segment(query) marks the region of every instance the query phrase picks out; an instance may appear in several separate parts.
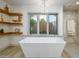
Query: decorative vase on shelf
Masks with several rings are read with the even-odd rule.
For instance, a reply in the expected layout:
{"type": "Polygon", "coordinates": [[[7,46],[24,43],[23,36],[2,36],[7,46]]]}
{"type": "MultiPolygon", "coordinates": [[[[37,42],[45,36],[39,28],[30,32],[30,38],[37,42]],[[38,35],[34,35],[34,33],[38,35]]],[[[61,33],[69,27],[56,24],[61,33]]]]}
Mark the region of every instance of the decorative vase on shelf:
{"type": "Polygon", "coordinates": [[[4,33],[4,29],[2,29],[1,28],[0,33],[4,33]]]}
{"type": "Polygon", "coordinates": [[[7,5],[5,7],[6,12],[9,12],[9,9],[7,5]]]}
{"type": "Polygon", "coordinates": [[[18,18],[18,22],[21,22],[22,17],[20,15],[18,18]]]}
{"type": "Polygon", "coordinates": [[[1,22],[5,21],[3,20],[3,16],[1,14],[1,21],[0,22],[1,22]]]}
{"type": "Polygon", "coordinates": [[[19,28],[15,28],[15,32],[20,32],[20,29],[19,28]]]}

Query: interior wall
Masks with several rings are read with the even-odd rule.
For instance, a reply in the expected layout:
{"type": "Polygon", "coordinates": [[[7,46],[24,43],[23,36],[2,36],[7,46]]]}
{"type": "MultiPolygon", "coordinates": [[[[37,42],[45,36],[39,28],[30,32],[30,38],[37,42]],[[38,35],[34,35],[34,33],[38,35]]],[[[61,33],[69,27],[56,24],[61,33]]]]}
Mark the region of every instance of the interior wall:
{"type": "MultiPolygon", "coordinates": [[[[23,35],[28,35],[29,33],[29,29],[30,25],[29,27],[29,21],[28,17],[29,17],[28,13],[43,13],[43,12],[42,8],[37,5],[25,6],[15,6],[11,5],[9,6],[11,9],[11,11],[18,12],[22,12],[23,13],[23,17],[22,22],[23,22],[23,26],[22,31],[23,29],[23,35]]],[[[46,12],[47,13],[58,13],[58,36],[63,36],[63,6],[62,5],[58,6],[59,5],[55,5],[50,7],[49,7],[46,12]]],[[[16,42],[17,43],[19,39],[18,38],[14,39],[16,38],[12,38],[12,41],[10,41],[15,43],[16,42]]]]}
{"type": "MultiPolygon", "coordinates": [[[[77,17],[77,13],[74,11],[64,11],[64,31],[65,41],[67,41],[67,43],[72,43],[76,42],[76,36],[77,32],[76,31],[76,26],[74,30],[75,30],[75,35],[71,36],[73,35],[70,36],[68,35],[67,30],[67,20],[74,20],[76,24],[77,17]]],[[[72,25],[73,25],[73,24],[72,23],[72,25]]]]}
{"type": "MultiPolygon", "coordinates": [[[[2,50],[8,46],[9,46],[10,41],[8,40],[8,36],[6,35],[0,35],[0,50],[2,50]]],[[[4,28],[5,29],[5,33],[6,32],[9,30],[7,25],[4,25],[0,24],[0,29],[4,28]]],[[[5,7],[6,3],[4,3],[4,2],[0,0],[0,8],[1,8],[5,7]]]]}
{"type": "MultiPolygon", "coordinates": [[[[23,31],[23,35],[21,36],[7,36],[9,41],[8,43],[10,44],[19,45],[19,39],[20,41],[23,37],[24,36],[28,35],[29,33],[29,26],[30,28],[29,24],[28,13],[32,13],[30,12],[35,13],[41,13],[45,12],[41,9],[44,9],[38,5],[28,5],[24,6],[26,5],[23,6],[19,5],[21,6],[16,5],[18,6],[14,5],[12,5],[8,4],[8,5],[10,9],[9,10],[13,12],[19,12],[23,14],[22,20],[23,26],[21,28],[22,33],[23,31]]],[[[63,36],[63,5],[51,5],[51,6],[46,8],[46,13],[58,13],[58,36],[63,36]]],[[[5,43],[5,38],[4,41],[5,43]]],[[[11,28],[12,28],[12,27],[11,26],[11,28]]]]}
{"type": "Polygon", "coordinates": [[[19,41],[23,39],[24,36],[28,35],[29,31],[29,26],[28,22],[29,22],[27,13],[27,9],[25,7],[21,6],[16,6],[8,5],[10,9],[10,11],[14,12],[18,12],[23,14],[22,19],[22,21],[23,25],[21,26],[17,26],[21,28],[21,32],[23,32],[23,35],[17,36],[19,35],[15,36],[9,36],[10,44],[13,45],[19,45],[19,41]]]}
{"type": "MultiPolygon", "coordinates": [[[[10,7],[11,11],[18,12],[22,12],[23,14],[23,21],[22,19],[23,25],[23,31],[24,35],[28,35],[29,33],[29,26],[28,13],[44,13],[43,9],[42,11],[43,8],[38,5],[33,5],[21,6],[22,5],[18,6],[14,5],[16,6],[13,5],[8,6],[10,7]]],[[[58,33],[59,36],[63,36],[63,6],[61,5],[55,5],[53,6],[47,7],[45,12],[48,13],[58,13],[58,30],[59,28],[58,33]],[[61,20],[60,21],[60,19],[61,19],[61,20]]]]}
{"type": "Polygon", "coordinates": [[[77,16],[75,17],[77,18],[76,21],[77,26],[76,27],[76,31],[77,33],[76,34],[77,38],[75,40],[78,45],[79,43],[79,10],[77,11],[76,12],[77,16]]]}
{"type": "MultiPolygon", "coordinates": [[[[61,5],[53,5],[51,6],[46,8],[46,13],[58,13],[58,34],[59,36],[63,36],[63,6],[61,5]]],[[[43,13],[43,9],[42,11],[43,7],[42,9],[41,7],[36,5],[37,6],[27,6],[27,13],[31,12],[30,13],[32,12],[33,14],[33,12],[38,13],[38,12],[41,13],[39,12],[43,13]]]]}

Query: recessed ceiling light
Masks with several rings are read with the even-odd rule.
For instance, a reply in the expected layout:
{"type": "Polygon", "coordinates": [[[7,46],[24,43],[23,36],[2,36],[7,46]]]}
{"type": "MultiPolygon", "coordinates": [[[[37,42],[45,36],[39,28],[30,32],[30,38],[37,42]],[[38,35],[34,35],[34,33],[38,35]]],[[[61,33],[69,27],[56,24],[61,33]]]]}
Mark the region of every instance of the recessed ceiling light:
{"type": "Polygon", "coordinates": [[[76,2],[76,5],[79,5],[79,2],[76,2]]]}

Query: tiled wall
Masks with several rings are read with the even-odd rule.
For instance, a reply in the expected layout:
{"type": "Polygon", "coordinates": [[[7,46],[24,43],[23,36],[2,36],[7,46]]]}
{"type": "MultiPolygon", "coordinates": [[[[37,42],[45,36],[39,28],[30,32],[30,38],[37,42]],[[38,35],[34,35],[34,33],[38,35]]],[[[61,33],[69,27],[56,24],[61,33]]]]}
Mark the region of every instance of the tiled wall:
{"type": "MultiPolygon", "coordinates": [[[[68,36],[67,27],[67,20],[74,20],[76,24],[76,17],[77,15],[75,11],[64,11],[64,30],[65,40],[69,43],[74,43],[75,41],[74,40],[76,39],[76,35],[77,31],[76,33],[76,28],[74,29],[75,31],[75,35],[71,36],[68,36]]],[[[72,25],[73,25],[73,24],[72,23],[72,25]]]]}
{"type": "Polygon", "coordinates": [[[77,34],[76,32],[77,36],[76,42],[79,44],[79,11],[77,11],[76,14],[77,14],[76,18],[76,22],[77,26],[76,25],[76,30],[77,34]]]}

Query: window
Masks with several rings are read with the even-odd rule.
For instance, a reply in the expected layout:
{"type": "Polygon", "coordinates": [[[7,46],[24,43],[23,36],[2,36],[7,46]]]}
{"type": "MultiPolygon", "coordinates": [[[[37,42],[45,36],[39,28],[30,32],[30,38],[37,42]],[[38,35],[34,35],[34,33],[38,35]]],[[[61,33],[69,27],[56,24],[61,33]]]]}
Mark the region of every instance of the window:
{"type": "Polygon", "coordinates": [[[30,34],[45,34],[56,35],[57,33],[57,14],[29,14],[30,16],[30,34]]]}
{"type": "Polygon", "coordinates": [[[47,27],[47,22],[46,15],[39,15],[39,30],[40,34],[46,34],[47,33],[47,29],[46,31],[47,27]]]}
{"type": "Polygon", "coordinates": [[[37,34],[37,16],[36,15],[32,15],[30,18],[30,34],[37,34]]]}
{"type": "Polygon", "coordinates": [[[48,16],[49,24],[49,34],[57,34],[57,28],[56,19],[57,19],[56,15],[50,15],[48,16]]]}

